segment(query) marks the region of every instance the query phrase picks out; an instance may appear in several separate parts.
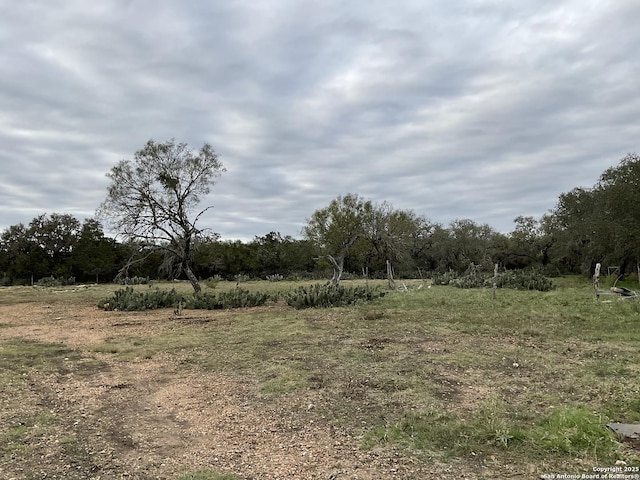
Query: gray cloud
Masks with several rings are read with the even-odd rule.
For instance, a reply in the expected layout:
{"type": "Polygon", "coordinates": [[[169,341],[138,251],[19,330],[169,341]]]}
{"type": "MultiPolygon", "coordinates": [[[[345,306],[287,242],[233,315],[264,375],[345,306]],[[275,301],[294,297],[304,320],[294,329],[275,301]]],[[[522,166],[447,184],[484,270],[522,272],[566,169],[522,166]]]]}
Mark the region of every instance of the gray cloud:
{"type": "Polygon", "coordinates": [[[632,1],[530,1],[511,4],[487,0],[439,3],[406,0],[399,3],[277,0],[231,2],[123,0],[100,4],[66,0],[60,2],[0,0],[0,141],[0,229],[51,211],[90,217],[106,195],[106,172],[122,158],[129,158],[151,138],[161,141],[172,138],[198,148],[206,141],[212,144],[228,169],[205,202],[215,205],[202,222],[227,238],[250,238],[274,230],[297,236],[307,217],[336,197],[350,192],[412,210],[442,223],[466,217],[508,232],[516,215],[540,216],[553,207],[559,194],[578,186],[592,186],[601,172],[638,147],[640,102],[640,35],[634,22],[640,15],[640,5],[632,1]]]}

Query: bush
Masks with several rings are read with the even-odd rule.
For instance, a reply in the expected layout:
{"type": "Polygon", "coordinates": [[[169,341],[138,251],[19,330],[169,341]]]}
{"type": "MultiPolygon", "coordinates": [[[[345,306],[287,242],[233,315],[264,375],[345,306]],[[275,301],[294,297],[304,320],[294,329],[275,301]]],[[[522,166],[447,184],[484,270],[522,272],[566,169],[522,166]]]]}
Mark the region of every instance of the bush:
{"type": "Polygon", "coordinates": [[[126,277],[119,280],[120,285],[135,285],[148,284],[150,281],[149,277],[141,277],[136,276],[132,277],[126,277]]]}
{"type": "Polygon", "coordinates": [[[457,276],[454,272],[448,272],[444,274],[434,274],[433,279],[433,285],[449,285],[461,288],[492,288],[494,280],[498,288],[509,288],[521,290],[528,290],[549,291],[555,288],[552,280],[545,276],[538,270],[525,270],[507,271],[500,274],[496,277],[486,277],[476,270],[467,273],[461,276],[457,276]]]}
{"type": "Polygon", "coordinates": [[[57,277],[49,276],[51,277],[46,277],[39,279],[36,283],[37,286],[44,287],[58,287],[70,285],[75,285],[76,280],[74,276],[55,278],[57,277]]]}
{"type": "Polygon", "coordinates": [[[238,283],[245,282],[247,282],[251,280],[251,276],[247,274],[241,273],[243,274],[238,274],[234,276],[232,280],[238,283]]]}
{"type": "Polygon", "coordinates": [[[490,280],[486,280],[479,272],[474,272],[451,280],[449,284],[459,288],[481,288],[489,286],[490,280]]]}
{"type": "Polygon", "coordinates": [[[315,284],[308,287],[300,287],[291,292],[285,294],[285,300],[288,305],[298,309],[307,308],[322,308],[351,305],[361,301],[369,301],[384,296],[384,292],[377,291],[369,287],[363,287],[359,286],[353,287],[334,286],[329,284],[315,284]]]}
{"type": "Polygon", "coordinates": [[[271,275],[267,275],[265,279],[271,282],[282,281],[284,280],[284,276],[280,274],[275,274],[271,275]]]}
{"type": "Polygon", "coordinates": [[[199,292],[185,302],[185,308],[198,309],[205,309],[209,310],[216,309],[245,308],[250,307],[261,306],[271,299],[271,295],[260,292],[251,292],[241,288],[237,288],[229,292],[222,292],[217,295],[199,292]]]}
{"type": "Polygon", "coordinates": [[[444,273],[434,273],[432,277],[432,281],[433,285],[450,285],[453,280],[458,278],[457,272],[449,271],[444,273]]]}
{"type": "Polygon", "coordinates": [[[188,297],[178,294],[175,289],[167,290],[157,289],[145,292],[136,291],[130,286],[115,292],[113,296],[99,303],[98,307],[106,310],[137,311],[165,308],[175,308],[180,312],[183,308],[198,309],[225,309],[251,307],[262,305],[272,298],[269,294],[258,292],[250,292],[241,288],[237,288],[229,292],[223,292],[216,295],[201,292],[188,297]]]}
{"type": "Polygon", "coordinates": [[[136,291],[131,287],[125,287],[127,288],[116,291],[112,297],[99,303],[98,307],[107,310],[132,311],[138,311],[164,308],[177,307],[180,303],[185,304],[185,298],[181,295],[177,293],[175,289],[165,290],[156,289],[151,291],[144,292],[136,291]]]}
{"type": "Polygon", "coordinates": [[[553,290],[555,287],[552,280],[543,275],[540,271],[534,270],[519,270],[515,271],[507,271],[497,276],[496,283],[497,286],[503,288],[511,288],[521,290],[536,290],[545,292],[553,290]]]}
{"type": "Polygon", "coordinates": [[[215,289],[216,288],[218,284],[222,279],[223,278],[218,275],[213,276],[207,279],[202,282],[205,286],[211,289],[215,289]]]}

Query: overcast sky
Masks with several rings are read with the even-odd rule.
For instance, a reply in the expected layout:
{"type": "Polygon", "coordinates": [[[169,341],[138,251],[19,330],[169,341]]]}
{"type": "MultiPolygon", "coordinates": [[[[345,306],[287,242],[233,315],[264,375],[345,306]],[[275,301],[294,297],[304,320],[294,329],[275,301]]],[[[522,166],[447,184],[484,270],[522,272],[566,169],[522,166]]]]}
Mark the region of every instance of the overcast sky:
{"type": "Polygon", "coordinates": [[[227,169],[204,203],[215,205],[200,222],[228,239],[248,239],[275,231],[298,238],[306,219],[337,196],[351,193],[413,211],[443,225],[465,217],[509,233],[518,214],[539,217],[555,206],[559,194],[578,186],[591,187],[606,168],[617,164],[627,153],[640,151],[640,2],[636,0],[485,0],[305,1],[283,0],[115,0],[96,2],[81,0],[0,0],[0,230],[44,213],[70,213],[81,219],[91,216],[106,196],[107,172],[121,159],[131,158],[150,138],[160,142],[174,138],[196,149],[210,142],[227,169]]]}

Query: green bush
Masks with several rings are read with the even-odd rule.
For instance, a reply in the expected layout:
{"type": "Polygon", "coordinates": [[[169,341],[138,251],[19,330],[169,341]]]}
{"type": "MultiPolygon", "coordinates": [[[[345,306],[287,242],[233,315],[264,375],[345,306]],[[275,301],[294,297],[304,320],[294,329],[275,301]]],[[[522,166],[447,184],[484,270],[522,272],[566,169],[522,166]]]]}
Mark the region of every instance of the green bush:
{"type": "Polygon", "coordinates": [[[48,276],[50,277],[45,277],[38,280],[35,284],[41,287],[58,287],[71,285],[75,285],[76,281],[75,276],[63,277],[58,277],[48,276]]]}
{"type": "Polygon", "coordinates": [[[432,275],[432,281],[433,285],[450,285],[452,281],[458,278],[458,273],[451,271],[443,273],[437,273],[437,272],[432,275]]]}
{"type": "Polygon", "coordinates": [[[180,310],[184,308],[195,309],[224,309],[260,306],[272,298],[269,294],[258,292],[252,292],[239,288],[233,290],[229,292],[222,292],[216,295],[202,292],[186,297],[178,293],[175,289],[167,290],[156,289],[145,292],[135,290],[130,286],[115,292],[113,296],[99,303],[98,307],[106,310],[137,311],[165,308],[175,308],[180,310]]]}
{"type": "Polygon", "coordinates": [[[167,290],[163,290],[157,289],[145,292],[137,291],[130,287],[125,287],[127,288],[116,291],[112,297],[103,301],[98,304],[99,308],[103,308],[107,310],[132,311],[138,311],[165,308],[176,307],[181,303],[185,304],[185,298],[181,295],[177,293],[175,289],[167,290]]]}
{"type": "Polygon", "coordinates": [[[288,305],[297,309],[310,308],[322,308],[351,305],[361,301],[369,301],[384,296],[384,292],[381,292],[372,288],[359,286],[351,287],[336,286],[328,284],[314,284],[307,287],[300,287],[291,292],[285,294],[285,300],[288,305]]]}
{"type": "Polygon", "coordinates": [[[188,298],[185,304],[185,308],[198,309],[219,309],[242,308],[260,306],[264,304],[271,299],[271,295],[260,292],[253,292],[240,288],[236,288],[228,292],[222,292],[218,294],[198,293],[192,297],[188,298]]]}
{"type": "Polygon", "coordinates": [[[149,277],[141,277],[136,276],[132,277],[127,277],[120,279],[119,283],[122,285],[134,285],[149,284],[150,280],[149,277]]]}
{"type": "MultiPolygon", "coordinates": [[[[510,288],[522,290],[552,291],[555,287],[552,280],[543,275],[539,270],[518,270],[516,271],[507,271],[497,276],[496,285],[501,288],[510,288]]],[[[491,278],[488,282],[492,283],[491,278]]]]}
{"type": "Polygon", "coordinates": [[[554,289],[555,287],[551,279],[543,275],[541,271],[535,270],[523,270],[507,271],[500,274],[496,277],[485,277],[481,272],[476,270],[465,274],[461,276],[457,276],[454,272],[448,272],[444,274],[437,274],[433,276],[433,285],[449,285],[461,288],[491,288],[495,280],[497,288],[509,288],[521,290],[528,290],[549,291],[554,289]]]}
{"type": "Polygon", "coordinates": [[[271,275],[267,275],[265,279],[271,282],[284,281],[285,277],[283,275],[279,274],[273,274],[271,275]]]}
{"type": "Polygon", "coordinates": [[[202,282],[205,286],[211,289],[215,289],[218,286],[219,282],[223,279],[218,275],[216,275],[216,276],[208,278],[202,282]]]}
{"type": "Polygon", "coordinates": [[[487,280],[478,272],[474,272],[457,278],[452,279],[449,284],[459,288],[463,288],[467,289],[472,288],[482,288],[488,286],[487,280]]]}

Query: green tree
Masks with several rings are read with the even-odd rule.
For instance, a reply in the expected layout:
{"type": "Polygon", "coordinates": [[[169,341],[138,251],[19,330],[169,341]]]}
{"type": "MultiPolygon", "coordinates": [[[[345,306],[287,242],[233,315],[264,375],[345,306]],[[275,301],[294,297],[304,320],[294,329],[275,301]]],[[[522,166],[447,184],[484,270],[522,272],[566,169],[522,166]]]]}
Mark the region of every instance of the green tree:
{"type": "Polygon", "coordinates": [[[387,273],[390,286],[394,284],[387,266],[392,264],[405,269],[413,268],[411,254],[418,238],[423,220],[410,210],[396,210],[390,203],[385,202],[375,206],[371,222],[368,226],[367,239],[372,246],[375,253],[387,273]]]}
{"type": "Polygon", "coordinates": [[[197,227],[198,220],[210,207],[198,209],[202,198],[208,194],[216,179],[225,171],[217,155],[210,145],[206,144],[196,153],[183,143],[177,143],[173,140],[162,143],[149,140],[144,148],[135,153],[133,160],[121,160],[107,175],[111,180],[106,199],[98,209],[98,215],[107,221],[111,227],[129,241],[134,242],[146,253],[164,251],[174,258],[175,262],[186,275],[196,292],[201,290],[198,279],[192,271],[193,249],[197,237],[201,232],[197,227]]]}
{"type": "Polygon", "coordinates": [[[607,251],[609,256],[617,259],[620,266],[621,274],[625,274],[630,265],[636,265],[640,260],[640,245],[638,241],[640,237],[640,156],[634,153],[630,153],[625,156],[616,167],[612,167],[604,171],[594,189],[594,195],[598,198],[597,213],[601,216],[593,226],[595,239],[598,243],[601,251],[607,251]]]}
{"type": "Polygon", "coordinates": [[[594,189],[576,188],[571,191],[560,195],[557,204],[550,214],[544,217],[542,221],[543,231],[553,239],[553,245],[550,254],[553,262],[560,272],[589,274],[595,261],[603,261],[604,247],[608,242],[605,237],[609,236],[603,225],[609,221],[604,216],[600,194],[594,189]]]}
{"type": "Polygon", "coordinates": [[[488,224],[478,224],[469,219],[460,219],[452,222],[449,227],[450,251],[447,256],[453,259],[453,269],[459,272],[464,272],[471,264],[480,265],[491,271],[494,263],[491,254],[491,249],[496,233],[488,224]]]}
{"type": "Polygon", "coordinates": [[[84,221],[77,244],[72,254],[72,260],[77,277],[86,278],[90,276],[94,277],[97,284],[101,275],[113,273],[116,268],[116,263],[118,256],[118,247],[114,239],[105,237],[102,225],[98,220],[89,218],[84,221]]]}
{"type": "Polygon", "coordinates": [[[542,223],[531,216],[519,216],[514,219],[515,227],[509,236],[509,243],[505,258],[503,260],[505,267],[513,269],[519,269],[534,266],[546,267],[550,262],[549,251],[553,243],[551,237],[545,233],[542,223]]]}
{"type": "Polygon", "coordinates": [[[0,236],[0,269],[11,284],[20,283],[25,283],[41,277],[47,274],[49,268],[44,250],[34,242],[28,229],[23,223],[11,226],[2,232],[0,236]]]}
{"type": "Polygon", "coordinates": [[[69,214],[58,214],[54,213],[49,216],[45,214],[39,216],[33,219],[28,228],[29,235],[32,241],[44,252],[47,263],[47,273],[54,276],[70,276],[72,273],[71,257],[79,239],[81,225],[79,220],[69,214]]]}
{"type": "Polygon", "coordinates": [[[343,273],[345,260],[354,244],[361,238],[366,237],[373,219],[374,207],[371,201],[361,199],[357,194],[349,194],[344,197],[340,196],[330,202],[329,206],[315,211],[303,229],[303,235],[320,249],[324,258],[328,259],[333,268],[332,284],[338,285],[343,273]]]}
{"type": "Polygon", "coordinates": [[[332,200],[329,206],[314,212],[303,231],[304,236],[320,250],[322,257],[328,259],[333,268],[332,284],[337,285],[342,277],[347,257],[351,256],[358,261],[361,267],[376,267],[386,269],[387,262],[412,262],[411,253],[421,232],[423,219],[410,210],[398,210],[388,203],[374,204],[370,201],[362,199],[355,194],[350,194],[332,200]]]}

